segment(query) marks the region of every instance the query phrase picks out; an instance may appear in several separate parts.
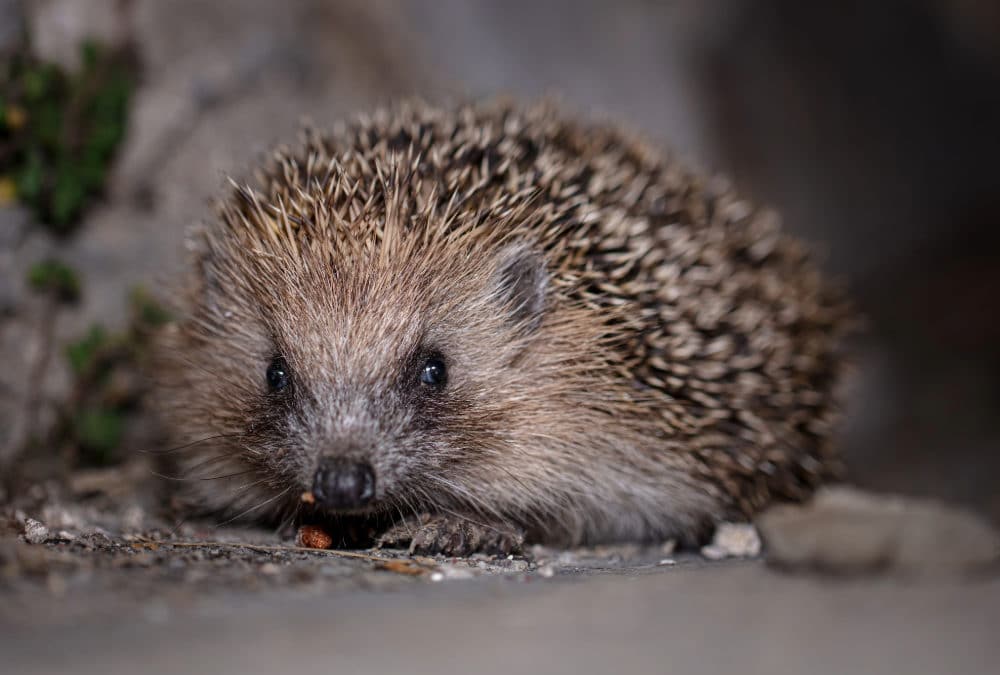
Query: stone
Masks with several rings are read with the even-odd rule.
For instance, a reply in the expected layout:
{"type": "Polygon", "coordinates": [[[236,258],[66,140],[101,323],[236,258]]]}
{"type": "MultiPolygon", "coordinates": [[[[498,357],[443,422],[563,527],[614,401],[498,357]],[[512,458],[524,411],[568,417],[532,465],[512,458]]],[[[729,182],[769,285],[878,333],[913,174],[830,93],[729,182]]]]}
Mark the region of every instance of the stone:
{"type": "Polygon", "coordinates": [[[26,541],[31,544],[43,544],[49,537],[49,530],[44,523],[31,518],[27,518],[24,523],[24,536],[26,541]]]}
{"type": "Polygon", "coordinates": [[[727,558],[750,558],[759,555],[761,548],[760,538],[755,527],[748,523],[722,523],[717,526],[711,543],[701,549],[701,555],[711,560],[719,560],[727,558]]]}
{"type": "Polygon", "coordinates": [[[934,500],[868,493],[851,487],[838,486],[821,489],[812,501],[804,505],[782,505],[773,507],[759,516],[756,522],[764,541],[767,561],[780,568],[807,569],[839,574],[890,573],[913,575],[965,574],[986,570],[1000,562],[1000,534],[983,518],[972,512],[934,500]]]}

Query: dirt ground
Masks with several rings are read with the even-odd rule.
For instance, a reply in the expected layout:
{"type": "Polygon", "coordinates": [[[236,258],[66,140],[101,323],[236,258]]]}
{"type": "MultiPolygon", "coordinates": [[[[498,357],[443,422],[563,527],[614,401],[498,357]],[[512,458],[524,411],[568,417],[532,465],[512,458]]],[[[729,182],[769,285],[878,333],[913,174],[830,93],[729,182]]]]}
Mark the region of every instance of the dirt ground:
{"type": "Polygon", "coordinates": [[[994,634],[1000,618],[1000,577],[993,570],[973,575],[870,575],[846,577],[782,572],[769,566],[759,557],[713,561],[696,552],[676,552],[667,547],[627,546],[565,551],[533,547],[520,556],[460,559],[413,557],[397,551],[306,551],[270,532],[206,523],[168,523],[144,511],[141,502],[119,496],[111,512],[86,499],[61,507],[57,495],[36,495],[40,500],[32,512],[48,519],[44,526],[17,512],[0,524],[0,642],[6,673],[324,672],[517,672],[586,673],[631,672],[890,673],[994,673],[999,653],[994,634]]]}
{"type": "MultiPolygon", "coordinates": [[[[83,34],[138,49],[143,75],[133,98],[129,130],[104,195],[71,238],[57,238],[36,227],[24,208],[0,206],[0,470],[19,464],[18,481],[0,480],[0,673],[482,672],[896,673],[996,673],[1000,662],[1000,576],[992,559],[996,535],[983,520],[915,506],[876,503],[781,526],[769,562],[753,546],[734,558],[651,545],[562,551],[534,547],[512,558],[412,558],[399,551],[305,551],[278,533],[184,518],[144,451],[162,450],[156,430],[137,413],[124,429],[121,462],[103,468],[81,467],[64,447],[27,445],[57,426],[59,405],[73,388],[73,370],[59,355],[95,323],[121,331],[130,317],[125,295],[136,283],[155,289],[183,263],[183,229],[207,216],[210,196],[275,142],[292,136],[303,117],[325,124],[405,94],[438,98],[511,92],[528,98],[554,92],[582,110],[613,115],[709,165],[724,157],[687,68],[694,35],[707,31],[698,3],[534,3],[508,3],[510,12],[484,2],[343,2],[40,0],[28,3],[35,48],[49,58],[72,62],[83,34]],[[54,255],[79,271],[84,289],[78,304],[55,310],[24,287],[30,264],[54,255]],[[806,571],[790,572],[775,556],[778,550],[805,562],[806,571]]],[[[893,350],[878,344],[868,347],[870,381],[849,429],[852,461],[862,484],[966,501],[1000,522],[994,453],[982,452],[983,463],[942,459],[937,445],[911,459],[894,441],[873,446],[871,461],[859,450],[888,427],[913,443],[932,437],[898,411],[930,420],[921,407],[893,403],[901,383],[880,369],[893,350]]],[[[954,454],[995,449],[997,425],[982,423],[989,398],[946,415],[968,423],[954,454]]],[[[928,367],[924,384],[957,399],[981,383],[979,367],[968,367],[938,387],[928,367]]],[[[834,242],[834,262],[854,259],[818,217],[795,230],[834,242]]],[[[11,32],[14,0],[0,0],[0,42],[11,32]]],[[[978,328],[958,332],[989,337],[978,328]]]]}
{"type": "Polygon", "coordinates": [[[649,672],[724,673],[994,673],[999,655],[994,630],[1000,619],[1000,580],[995,576],[973,580],[903,581],[891,578],[843,580],[775,573],[758,560],[709,562],[694,554],[665,556],[658,548],[562,552],[537,551],[511,560],[405,560],[384,552],[342,553],[271,550],[278,543],[265,533],[228,529],[210,538],[234,543],[187,546],[206,533],[195,531],[184,546],[97,534],[40,546],[17,543],[12,553],[25,576],[1,580],[0,643],[6,673],[327,672],[374,673],[398,672],[567,673],[649,672]]]}

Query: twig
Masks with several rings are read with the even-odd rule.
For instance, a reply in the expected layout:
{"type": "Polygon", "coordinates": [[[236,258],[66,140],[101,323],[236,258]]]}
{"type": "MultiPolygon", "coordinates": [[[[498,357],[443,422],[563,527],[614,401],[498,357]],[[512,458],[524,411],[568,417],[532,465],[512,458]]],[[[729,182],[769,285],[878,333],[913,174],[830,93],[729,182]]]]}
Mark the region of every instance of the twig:
{"type": "MultiPolygon", "coordinates": [[[[294,546],[270,545],[251,544],[234,542],[206,541],[202,542],[184,541],[163,542],[147,540],[131,542],[133,547],[167,546],[201,548],[221,547],[226,548],[242,548],[260,552],[293,552],[318,553],[336,557],[366,560],[377,564],[398,563],[400,559],[388,558],[357,552],[294,546]]],[[[422,561],[406,560],[407,563],[432,570],[434,566],[422,561]]],[[[388,568],[399,566],[390,564],[388,568]]]]}

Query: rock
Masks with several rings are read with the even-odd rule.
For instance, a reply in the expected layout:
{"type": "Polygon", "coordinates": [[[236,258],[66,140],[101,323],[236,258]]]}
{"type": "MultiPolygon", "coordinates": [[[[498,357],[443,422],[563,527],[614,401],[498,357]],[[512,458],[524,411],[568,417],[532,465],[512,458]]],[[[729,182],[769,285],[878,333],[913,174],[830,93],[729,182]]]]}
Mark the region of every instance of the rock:
{"type": "Polygon", "coordinates": [[[756,521],[764,541],[767,561],[776,566],[795,569],[810,569],[842,574],[890,572],[908,575],[958,574],[982,571],[1000,562],[1000,534],[984,519],[968,511],[933,500],[867,493],[853,488],[839,486],[822,489],[807,505],[783,505],[774,507],[762,514],[756,521]]]}
{"type": "Polygon", "coordinates": [[[42,544],[49,538],[49,530],[46,525],[39,521],[31,518],[27,518],[24,523],[24,537],[27,542],[33,544],[42,544]]]}
{"type": "Polygon", "coordinates": [[[22,37],[24,26],[20,0],[0,0],[0,51],[10,50],[17,46],[22,37]]]}
{"type": "Polygon", "coordinates": [[[21,270],[18,259],[19,248],[26,236],[31,217],[30,211],[26,207],[11,205],[0,206],[0,316],[10,315],[16,310],[19,296],[23,295],[23,282],[21,276],[16,276],[21,270]]]}
{"type": "Polygon", "coordinates": [[[711,560],[719,560],[727,558],[747,558],[759,555],[761,548],[760,538],[755,527],[748,523],[722,523],[717,526],[711,543],[701,549],[701,555],[711,560]]]}
{"type": "Polygon", "coordinates": [[[31,438],[46,439],[59,420],[55,402],[69,398],[72,381],[68,362],[64,357],[61,347],[66,344],[57,340],[66,309],[51,303],[49,298],[34,291],[27,282],[30,270],[37,262],[58,257],[56,241],[52,236],[31,224],[29,212],[19,207],[0,207],[0,352],[18,354],[20,358],[6,359],[0,374],[0,471],[8,470],[20,456],[31,438]]]}
{"type": "Polygon", "coordinates": [[[432,581],[436,581],[460,579],[470,579],[477,576],[475,571],[466,566],[450,563],[441,563],[436,570],[431,573],[430,577],[432,581]]]}
{"type": "Polygon", "coordinates": [[[44,60],[56,62],[72,71],[80,66],[80,44],[87,40],[95,40],[106,45],[121,46],[128,38],[128,25],[127,4],[114,0],[52,0],[44,3],[31,3],[27,5],[32,48],[37,56],[44,60]]]}

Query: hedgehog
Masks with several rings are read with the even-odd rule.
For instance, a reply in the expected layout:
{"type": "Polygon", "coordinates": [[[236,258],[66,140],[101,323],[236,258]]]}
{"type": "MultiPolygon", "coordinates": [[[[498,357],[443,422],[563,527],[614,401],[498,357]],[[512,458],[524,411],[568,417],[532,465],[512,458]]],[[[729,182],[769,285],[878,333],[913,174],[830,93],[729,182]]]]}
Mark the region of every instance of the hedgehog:
{"type": "Polygon", "coordinates": [[[429,554],[510,553],[531,542],[560,546],[667,540],[697,545],[719,521],[748,518],[773,501],[804,500],[822,481],[839,478],[841,465],[832,443],[850,307],[839,291],[826,282],[803,244],[783,233],[777,214],[741,198],[725,179],[694,171],[667,151],[613,123],[579,119],[553,104],[494,101],[439,107],[420,102],[398,104],[323,131],[306,127],[296,146],[277,149],[246,183],[231,181],[212,219],[191,231],[191,266],[177,294],[177,319],[163,338],[160,398],[164,414],[183,451],[180,463],[200,505],[234,519],[323,524],[344,546],[361,539],[429,554]]]}

